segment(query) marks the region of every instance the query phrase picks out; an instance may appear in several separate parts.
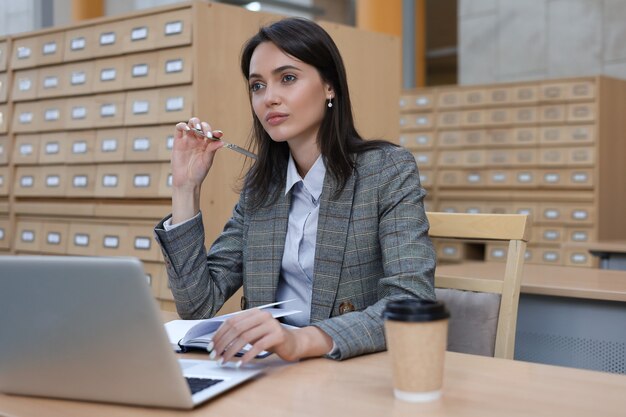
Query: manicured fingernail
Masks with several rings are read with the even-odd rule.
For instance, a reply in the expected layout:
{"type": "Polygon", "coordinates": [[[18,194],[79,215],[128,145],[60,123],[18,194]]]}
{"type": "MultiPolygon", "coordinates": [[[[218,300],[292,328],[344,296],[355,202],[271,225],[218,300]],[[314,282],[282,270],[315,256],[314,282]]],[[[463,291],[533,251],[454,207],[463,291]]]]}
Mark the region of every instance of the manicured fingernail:
{"type": "Polygon", "coordinates": [[[220,133],[223,134],[223,131],[219,130],[215,130],[216,133],[220,133]]]}
{"type": "Polygon", "coordinates": [[[240,368],[241,367],[243,362],[241,361],[243,360],[238,360],[240,361],[236,362],[235,366],[236,368],[240,368]]]}
{"type": "Polygon", "coordinates": [[[206,348],[208,352],[211,352],[212,351],[214,347],[214,343],[211,341],[210,341],[207,346],[206,348]]]}
{"type": "Polygon", "coordinates": [[[211,131],[207,131],[205,135],[205,136],[209,138],[213,138],[212,132],[211,131]]]}
{"type": "Polygon", "coordinates": [[[191,130],[189,126],[186,124],[185,123],[184,128],[187,132],[188,131],[191,130]]]}
{"type": "Polygon", "coordinates": [[[214,360],[216,356],[216,350],[215,352],[214,350],[210,352],[209,358],[212,360],[214,360]]]}
{"type": "Polygon", "coordinates": [[[224,361],[223,357],[220,357],[217,362],[218,367],[219,366],[222,366],[224,361]]]}

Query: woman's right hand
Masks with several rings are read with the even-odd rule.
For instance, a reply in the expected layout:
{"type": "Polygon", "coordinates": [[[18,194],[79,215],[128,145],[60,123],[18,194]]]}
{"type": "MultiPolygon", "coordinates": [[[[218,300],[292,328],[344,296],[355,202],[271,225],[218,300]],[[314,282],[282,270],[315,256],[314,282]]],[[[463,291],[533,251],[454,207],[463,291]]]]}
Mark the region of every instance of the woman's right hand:
{"type": "Polygon", "coordinates": [[[222,136],[222,131],[213,131],[210,125],[205,122],[201,122],[197,117],[192,117],[188,123],[181,122],[176,125],[174,139],[171,161],[172,169],[172,187],[175,189],[191,191],[199,189],[210,169],[212,165],[215,153],[219,148],[223,146],[223,142],[207,140],[194,132],[190,129],[195,128],[201,130],[206,134],[210,133],[214,137],[218,138],[222,136]]]}
{"type": "Polygon", "coordinates": [[[193,116],[188,123],[181,122],[176,125],[171,159],[172,177],[172,224],[176,224],[192,218],[199,212],[200,192],[201,185],[208,173],[212,165],[215,153],[224,144],[220,141],[208,140],[193,132],[192,128],[202,130],[205,135],[211,134],[214,138],[219,138],[223,135],[221,131],[213,130],[209,124],[193,116]]]}

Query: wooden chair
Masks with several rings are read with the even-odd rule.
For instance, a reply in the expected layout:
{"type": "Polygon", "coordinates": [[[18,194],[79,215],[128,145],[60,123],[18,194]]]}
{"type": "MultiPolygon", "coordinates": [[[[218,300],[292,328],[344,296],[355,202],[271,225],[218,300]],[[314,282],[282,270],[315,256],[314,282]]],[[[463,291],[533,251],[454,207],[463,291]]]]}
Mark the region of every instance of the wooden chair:
{"type": "Polygon", "coordinates": [[[430,236],[434,238],[508,242],[508,250],[503,281],[476,277],[466,277],[444,276],[435,273],[435,285],[438,298],[445,302],[451,312],[448,343],[449,350],[513,359],[518,305],[525,251],[529,233],[529,221],[527,215],[510,214],[472,214],[427,212],[430,225],[430,236]],[[487,321],[476,323],[476,317],[490,309],[493,329],[485,329],[488,325],[487,321]],[[475,348],[482,343],[486,348],[475,348]],[[477,342],[470,341],[474,337],[477,342]]]}

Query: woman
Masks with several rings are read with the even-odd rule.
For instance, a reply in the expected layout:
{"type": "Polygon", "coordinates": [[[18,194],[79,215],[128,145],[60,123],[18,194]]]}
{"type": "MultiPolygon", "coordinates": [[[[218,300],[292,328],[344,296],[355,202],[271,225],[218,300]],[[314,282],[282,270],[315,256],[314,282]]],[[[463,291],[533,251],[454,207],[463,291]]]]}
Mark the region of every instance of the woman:
{"type": "Polygon", "coordinates": [[[211,357],[228,362],[247,342],[253,347],[237,364],[245,363],[263,350],[273,351],[287,361],[324,355],[337,360],[386,349],[381,313],[388,300],[412,297],[434,299],[433,280],[435,259],[422,202],[426,192],[421,188],[415,160],[408,151],[383,141],[364,141],[355,130],[344,66],[334,42],[322,28],[307,19],[289,18],[265,27],[247,42],[242,52],[241,69],[248,82],[253,113],[253,136],[259,157],[246,175],[239,201],[223,232],[206,253],[199,202],[200,188],[222,143],[204,140],[192,131],[199,128],[206,134],[221,138],[221,132],[196,118],[177,124],[172,159],[173,186],[172,214],[154,229],[165,256],[170,285],[182,318],[204,318],[213,316],[230,296],[243,285],[245,309],[276,301],[293,300],[285,307],[303,311],[283,320],[300,328],[288,329],[261,309],[251,309],[226,321],[214,336],[211,357]]]}

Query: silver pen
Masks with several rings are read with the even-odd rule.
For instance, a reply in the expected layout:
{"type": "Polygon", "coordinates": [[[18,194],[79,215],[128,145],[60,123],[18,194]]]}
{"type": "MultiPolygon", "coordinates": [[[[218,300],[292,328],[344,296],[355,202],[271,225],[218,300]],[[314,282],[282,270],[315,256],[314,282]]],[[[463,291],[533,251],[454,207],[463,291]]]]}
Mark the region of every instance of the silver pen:
{"type": "Polygon", "coordinates": [[[224,145],[225,148],[228,148],[234,151],[256,160],[257,156],[253,153],[234,144],[225,141],[220,138],[216,138],[211,136],[206,135],[202,130],[194,128],[190,128],[195,134],[209,140],[217,141],[221,141],[224,145]]]}

